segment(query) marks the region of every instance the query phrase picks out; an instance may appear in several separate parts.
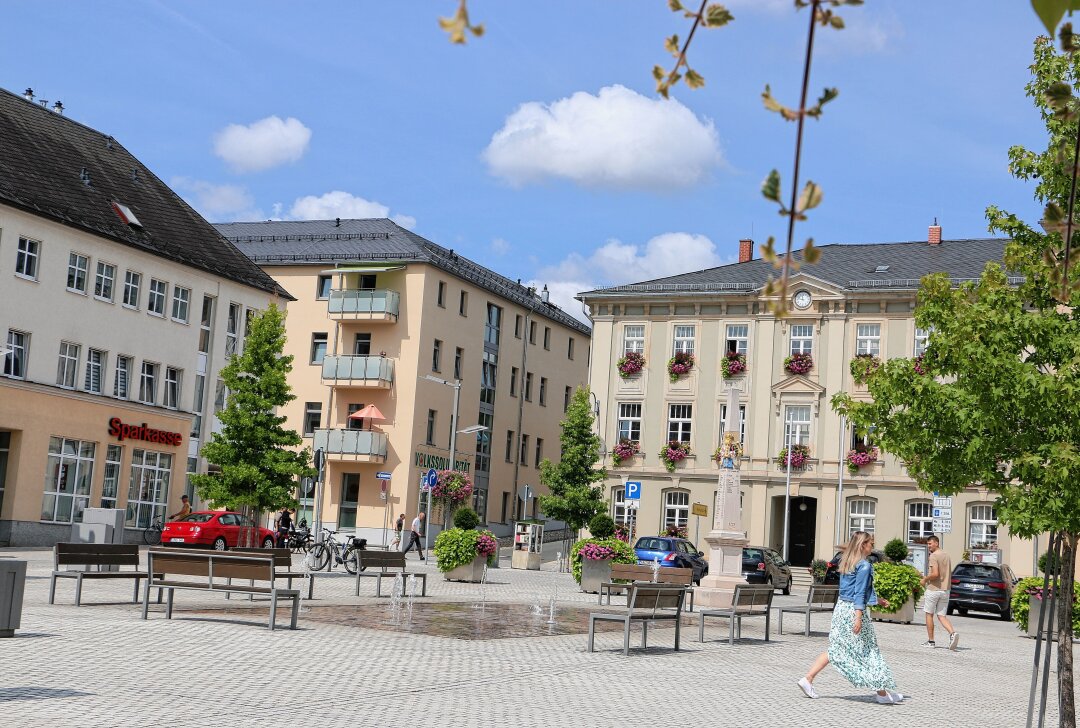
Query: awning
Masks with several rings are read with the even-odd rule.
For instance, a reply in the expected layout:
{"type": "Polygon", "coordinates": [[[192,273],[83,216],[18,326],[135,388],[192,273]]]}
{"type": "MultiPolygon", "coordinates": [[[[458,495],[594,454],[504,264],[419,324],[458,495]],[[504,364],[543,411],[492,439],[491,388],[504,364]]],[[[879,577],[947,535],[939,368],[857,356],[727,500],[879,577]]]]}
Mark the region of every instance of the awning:
{"type": "Polygon", "coordinates": [[[337,268],[320,271],[320,274],[358,273],[373,273],[394,271],[404,269],[405,265],[394,265],[392,266],[354,267],[346,268],[337,268]]]}

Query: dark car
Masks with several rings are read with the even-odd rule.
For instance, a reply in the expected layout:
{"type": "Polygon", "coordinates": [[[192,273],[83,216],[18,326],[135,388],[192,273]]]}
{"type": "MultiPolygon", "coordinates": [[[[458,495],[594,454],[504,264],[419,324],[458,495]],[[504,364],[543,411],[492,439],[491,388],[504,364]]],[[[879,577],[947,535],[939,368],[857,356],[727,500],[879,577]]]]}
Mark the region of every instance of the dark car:
{"type": "Polygon", "coordinates": [[[693,581],[699,585],[701,578],[708,574],[708,563],[704,558],[704,553],[699,551],[689,540],[680,538],[662,536],[640,537],[634,546],[639,564],[650,565],[657,560],[661,567],[693,568],[693,581]]]}
{"type": "Polygon", "coordinates": [[[968,562],[960,562],[952,572],[950,596],[947,611],[950,615],[957,611],[961,615],[966,615],[969,610],[995,613],[1007,622],[1011,620],[1011,603],[1013,588],[1017,578],[1008,565],[1002,565],[968,562]]]}
{"type": "MultiPolygon", "coordinates": [[[[827,568],[823,584],[839,584],[840,578],[839,567],[843,553],[842,551],[836,553],[832,559],[827,562],[827,568]]],[[[876,564],[886,559],[885,555],[880,551],[875,550],[867,557],[871,564],[876,564]]]]}
{"type": "Polygon", "coordinates": [[[770,584],[775,588],[780,588],[786,596],[790,594],[793,580],[790,564],[775,550],[764,547],[744,547],[742,554],[742,576],[750,584],[770,584]]]}

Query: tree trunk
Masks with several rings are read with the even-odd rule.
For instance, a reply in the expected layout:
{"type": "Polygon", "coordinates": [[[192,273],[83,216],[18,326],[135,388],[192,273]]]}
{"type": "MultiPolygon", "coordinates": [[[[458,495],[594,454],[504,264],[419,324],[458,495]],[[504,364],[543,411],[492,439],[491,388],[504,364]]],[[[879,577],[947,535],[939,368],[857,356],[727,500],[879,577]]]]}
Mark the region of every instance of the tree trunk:
{"type": "Polygon", "coordinates": [[[1072,630],[1074,588],[1078,534],[1065,534],[1060,569],[1058,596],[1058,673],[1059,719],[1061,728],[1076,728],[1075,702],[1074,698],[1072,630]]]}

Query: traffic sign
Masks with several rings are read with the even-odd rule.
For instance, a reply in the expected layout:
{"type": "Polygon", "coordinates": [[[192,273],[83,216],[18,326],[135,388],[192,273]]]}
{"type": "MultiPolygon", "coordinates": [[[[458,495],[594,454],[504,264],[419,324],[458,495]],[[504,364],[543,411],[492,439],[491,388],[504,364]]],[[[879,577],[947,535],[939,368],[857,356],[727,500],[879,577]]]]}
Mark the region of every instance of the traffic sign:
{"type": "Polygon", "coordinates": [[[639,501],[641,497],[641,481],[626,481],[624,488],[624,499],[628,501],[632,500],[639,501]]]}
{"type": "Polygon", "coordinates": [[[708,516],[708,509],[706,504],[694,503],[691,509],[692,515],[697,516],[708,516]]]}
{"type": "Polygon", "coordinates": [[[953,499],[950,497],[935,497],[933,500],[933,507],[938,508],[951,508],[953,499]]]}
{"type": "Polygon", "coordinates": [[[391,480],[391,472],[380,471],[376,473],[376,478],[382,480],[391,480]]]}
{"type": "Polygon", "coordinates": [[[427,470],[427,473],[422,475],[421,482],[421,489],[425,491],[431,490],[435,485],[437,481],[437,472],[434,468],[427,470]]]}
{"type": "Polygon", "coordinates": [[[519,498],[527,503],[532,495],[531,486],[528,484],[523,484],[519,490],[519,498]]]}
{"type": "Polygon", "coordinates": [[[932,517],[935,519],[947,519],[951,520],[951,507],[934,507],[933,510],[932,517]]]}
{"type": "Polygon", "coordinates": [[[932,526],[934,533],[950,533],[952,529],[952,518],[944,519],[934,518],[932,524],[932,526]]]}

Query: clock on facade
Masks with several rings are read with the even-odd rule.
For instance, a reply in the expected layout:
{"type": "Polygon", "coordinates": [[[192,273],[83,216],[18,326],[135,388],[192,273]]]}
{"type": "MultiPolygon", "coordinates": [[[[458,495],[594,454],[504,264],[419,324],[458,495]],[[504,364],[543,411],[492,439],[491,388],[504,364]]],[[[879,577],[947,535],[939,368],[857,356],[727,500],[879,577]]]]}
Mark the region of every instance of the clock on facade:
{"type": "Polygon", "coordinates": [[[811,305],[811,294],[805,290],[801,290],[796,292],[793,298],[793,302],[796,307],[800,309],[805,309],[811,305]]]}

